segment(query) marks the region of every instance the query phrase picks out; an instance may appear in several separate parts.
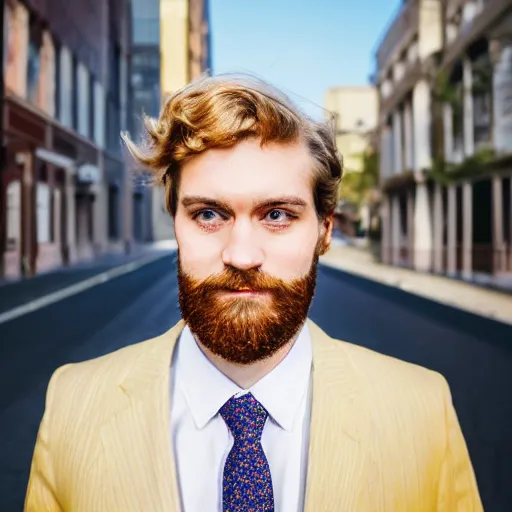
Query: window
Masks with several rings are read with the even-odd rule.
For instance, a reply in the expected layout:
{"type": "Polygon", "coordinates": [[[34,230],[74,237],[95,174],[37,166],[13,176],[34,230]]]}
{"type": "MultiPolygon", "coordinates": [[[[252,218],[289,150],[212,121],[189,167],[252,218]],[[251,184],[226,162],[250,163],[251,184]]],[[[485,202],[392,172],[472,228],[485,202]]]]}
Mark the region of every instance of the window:
{"type": "Polygon", "coordinates": [[[79,120],[78,122],[79,114],[79,83],[78,62],[75,56],[73,54],[72,59],[72,87],[71,91],[72,97],[72,106],[71,104],[72,112],[72,128],[78,132],[79,126],[79,120]]]}
{"type": "Polygon", "coordinates": [[[27,98],[30,102],[37,103],[41,61],[40,51],[41,49],[41,32],[40,28],[37,24],[35,18],[31,16],[29,24],[29,36],[27,60],[27,98]]]}
{"type": "Polygon", "coordinates": [[[50,227],[51,223],[51,210],[50,189],[47,183],[41,182],[37,182],[37,240],[38,244],[45,243],[49,243],[51,239],[50,227]]]}
{"type": "Polygon", "coordinates": [[[7,250],[14,250],[18,249],[20,245],[21,229],[21,191],[20,180],[9,182],[6,193],[7,197],[7,242],[7,250]]]}
{"type": "Polygon", "coordinates": [[[60,55],[61,49],[60,44],[56,41],[54,41],[55,49],[54,77],[54,114],[56,119],[60,119],[61,112],[61,108],[60,99],[62,91],[61,80],[61,59],[60,55]]]}
{"type": "Polygon", "coordinates": [[[63,125],[71,129],[73,125],[73,62],[72,55],[69,49],[63,45],[60,47],[60,65],[59,96],[58,100],[59,104],[59,116],[58,118],[63,125]]]}
{"type": "Polygon", "coordinates": [[[86,66],[82,63],[78,63],[77,68],[78,90],[77,98],[78,104],[77,111],[78,109],[78,132],[84,137],[89,137],[90,127],[90,75],[86,66]]]}
{"type": "Polygon", "coordinates": [[[109,68],[110,74],[106,109],[107,123],[107,148],[113,152],[120,152],[120,144],[119,135],[121,127],[120,124],[121,120],[120,89],[121,59],[121,54],[119,46],[114,42],[110,40],[109,49],[109,56],[110,64],[109,68]]]}
{"type": "Polygon", "coordinates": [[[95,132],[95,82],[94,76],[91,74],[89,74],[89,85],[88,83],[89,91],[89,128],[88,126],[89,133],[89,137],[92,141],[96,141],[97,139],[95,132]]]}

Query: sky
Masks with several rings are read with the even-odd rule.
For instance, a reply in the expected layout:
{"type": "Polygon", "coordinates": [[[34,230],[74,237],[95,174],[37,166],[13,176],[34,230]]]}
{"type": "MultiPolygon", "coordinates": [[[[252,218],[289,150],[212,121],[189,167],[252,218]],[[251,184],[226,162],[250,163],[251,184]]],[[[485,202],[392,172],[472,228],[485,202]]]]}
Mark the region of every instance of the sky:
{"type": "Polygon", "coordinates": [[[231,72],[250,72],[279,87],[312,116],[323,117],[324,92],[330,87],[342,85],[366,85],[374,68],[374,55],[377,44],[402,0],[209,0],[212,41],[212,74],[231,72]]]}

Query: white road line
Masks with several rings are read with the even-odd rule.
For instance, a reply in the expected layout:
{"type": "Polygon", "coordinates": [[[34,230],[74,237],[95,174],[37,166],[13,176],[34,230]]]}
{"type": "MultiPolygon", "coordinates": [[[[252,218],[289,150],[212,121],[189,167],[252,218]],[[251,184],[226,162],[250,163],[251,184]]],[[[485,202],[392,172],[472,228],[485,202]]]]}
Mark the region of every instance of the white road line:
{"type": "Polygon", "coordinates": [[[70,286],[56,291],[45,296],[26,303],[0,314],[0,324],[7,322],[19,317],[55,303],[59,301],[82,292],[86,290],[115,278],[132,272],[170,254],[167,252],[144,258],[119,266],[96,275],[88,279],[81,281],[70,286]]]}

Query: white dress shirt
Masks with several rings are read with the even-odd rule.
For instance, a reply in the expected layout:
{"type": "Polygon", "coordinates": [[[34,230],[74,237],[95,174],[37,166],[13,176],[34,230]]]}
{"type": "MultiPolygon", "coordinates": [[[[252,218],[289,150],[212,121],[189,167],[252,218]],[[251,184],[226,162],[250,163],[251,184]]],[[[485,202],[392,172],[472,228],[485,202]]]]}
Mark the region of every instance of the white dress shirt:
{"type": "Polygon", "coordinates": [[[279,365],[248,390],[243,390],[218,370],[206,357],[198,346],[189,328],[185,327],[178,342],[172,364],[171,401],[171,434],[183,512],[222,512],[222,488],[224,463],[233,444],[233,437],[218,411],[232,396],[250,391],[269,413],[262,435],[261,443],[269,463],[274,493],[275,512],[297,512],[303,510],[309,439],[310,399],[312,356],[311,340],[306,322],[289,353],[279,365]]]}

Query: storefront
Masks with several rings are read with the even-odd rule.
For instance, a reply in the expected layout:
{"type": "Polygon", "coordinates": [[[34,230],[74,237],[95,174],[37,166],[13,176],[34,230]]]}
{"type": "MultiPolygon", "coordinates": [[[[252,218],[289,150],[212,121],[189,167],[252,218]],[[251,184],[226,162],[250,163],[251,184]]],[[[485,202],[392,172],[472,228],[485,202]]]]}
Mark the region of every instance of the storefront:
{"type": "Polygon", "coordinates": [[[33,275],[95,254],[95,239],[99,236],[93,221],[99,214],[93,211],[101,173],[98,164],[98,152],[96,148],[67,130],[61,128],[37,111],[16,98],[8,96],[5,101],[5,119],[6,165],[1,177],[1,191],[6,203],[0,219],[5,243],[3,258],[3,277],[11,278],[33,275]]]}

